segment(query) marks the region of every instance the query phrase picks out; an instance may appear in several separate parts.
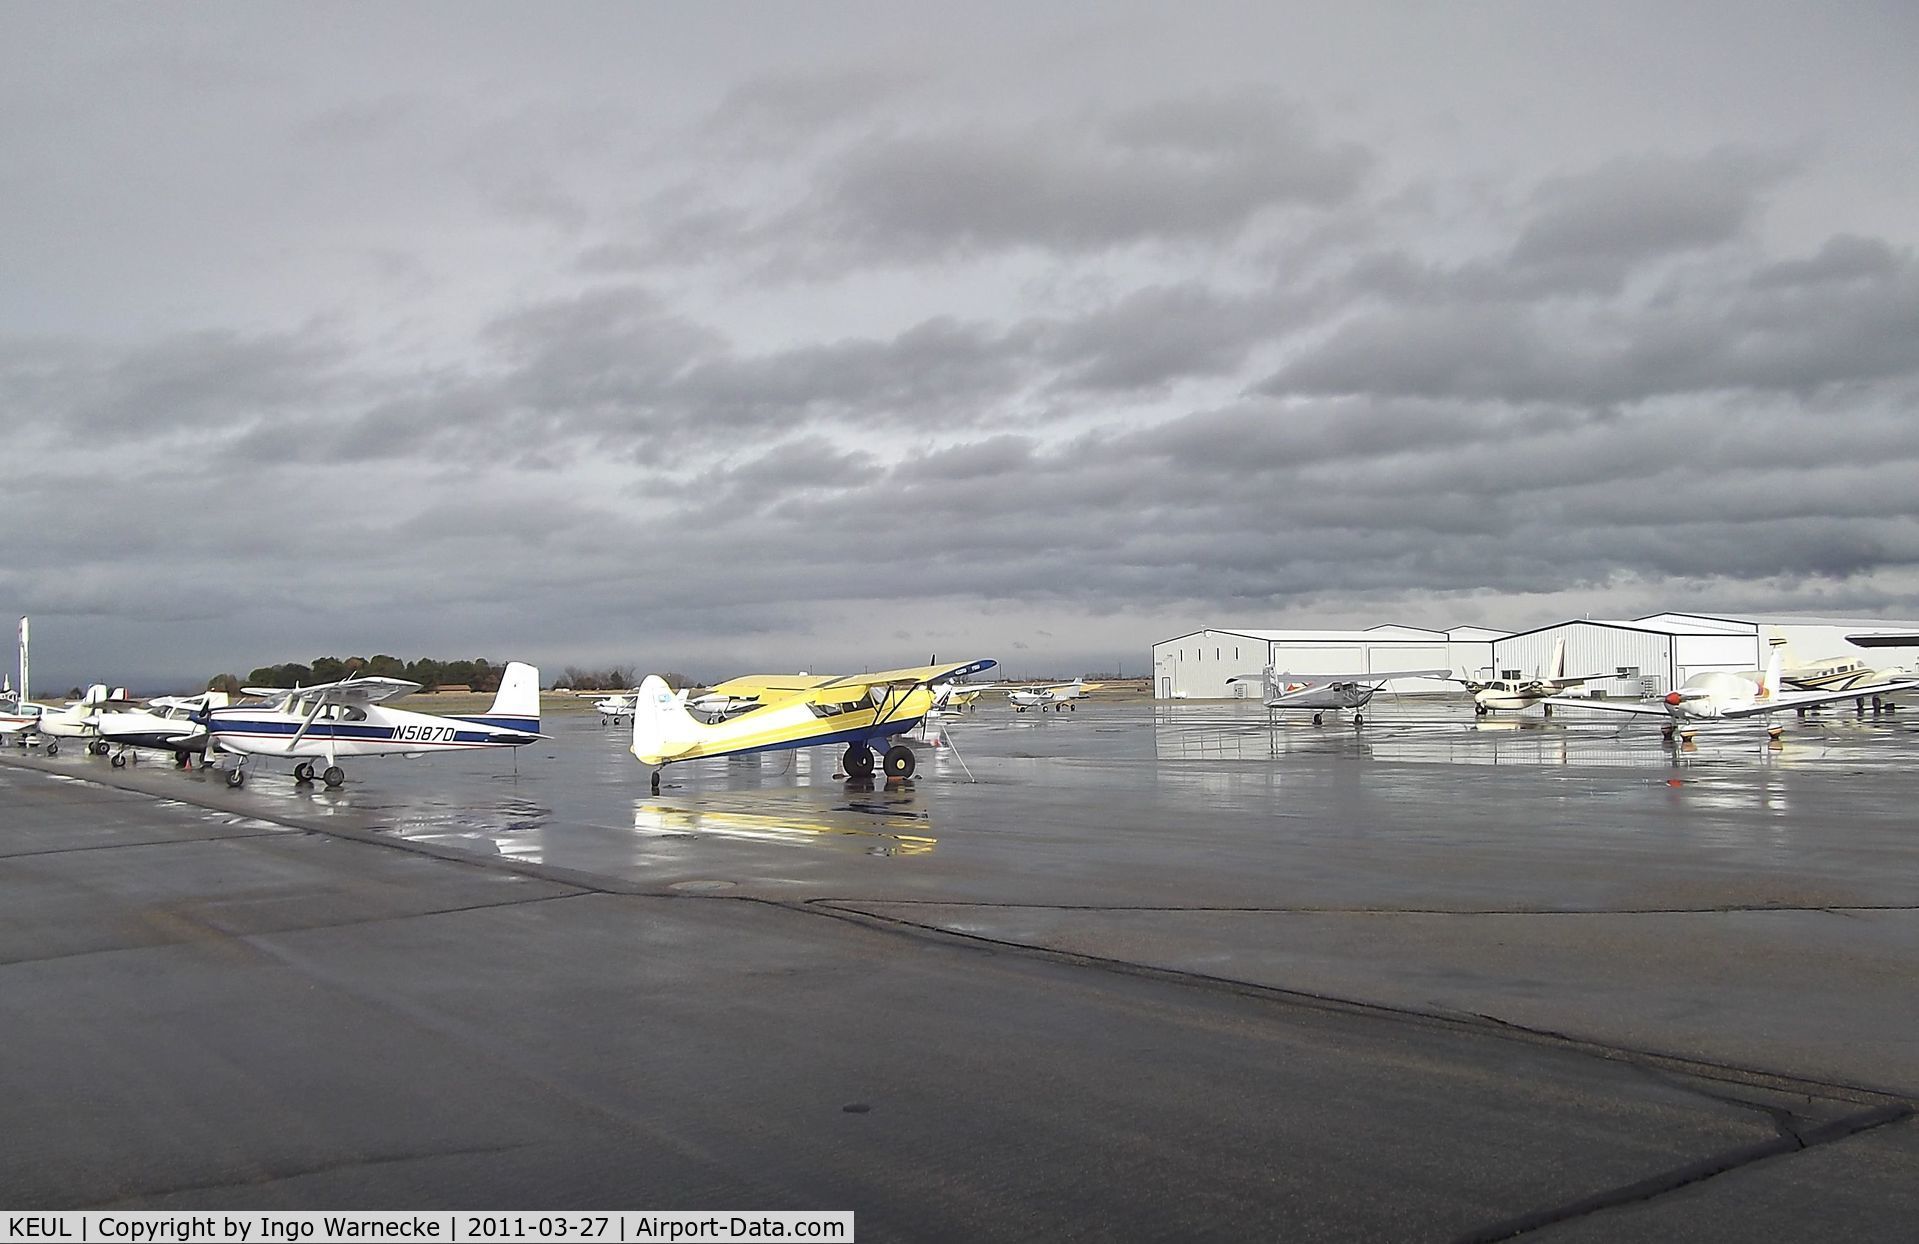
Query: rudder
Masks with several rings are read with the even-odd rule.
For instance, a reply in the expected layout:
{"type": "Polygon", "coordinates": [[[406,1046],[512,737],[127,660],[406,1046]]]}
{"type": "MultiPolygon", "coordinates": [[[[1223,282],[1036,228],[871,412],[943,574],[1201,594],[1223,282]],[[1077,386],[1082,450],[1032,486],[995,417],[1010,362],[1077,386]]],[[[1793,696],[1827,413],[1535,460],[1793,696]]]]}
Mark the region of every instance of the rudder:
{"type": "Polygon", "coordinates": [[[657,767],[688,751],[697,741],[700,733],[705,727],[687,711],[683,700],[657,675],[647,675],[635,695],[632,737],[630,751],[641,764],[657,767]]]}

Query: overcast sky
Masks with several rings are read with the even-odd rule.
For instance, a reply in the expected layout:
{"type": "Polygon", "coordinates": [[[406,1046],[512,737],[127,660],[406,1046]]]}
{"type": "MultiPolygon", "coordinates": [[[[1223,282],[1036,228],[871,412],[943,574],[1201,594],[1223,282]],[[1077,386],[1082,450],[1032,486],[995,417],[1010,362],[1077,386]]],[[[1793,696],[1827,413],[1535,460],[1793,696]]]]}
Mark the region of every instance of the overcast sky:
{"type": "Polygon", "coordinates": [[[1669,609],[1919,616],[1919,72],[1919,9],[1907,4],[1192,4],[57,5],[0,1],[0,415],[8,464],[0,608],[33,615],[38,682],[184,683],[265,663],[374,652],[687,670],[854,669],[984,654],[1017,674],[1146,669],[1151,642],[1203,625],[1523,625],[1669,609]]]}

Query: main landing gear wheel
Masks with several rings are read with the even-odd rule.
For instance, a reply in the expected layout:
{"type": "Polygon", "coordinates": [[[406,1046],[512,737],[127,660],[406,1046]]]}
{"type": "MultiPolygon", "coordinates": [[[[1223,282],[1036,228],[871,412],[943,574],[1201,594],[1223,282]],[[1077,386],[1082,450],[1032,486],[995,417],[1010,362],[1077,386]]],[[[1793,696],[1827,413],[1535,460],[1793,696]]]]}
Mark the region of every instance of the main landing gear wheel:
{"type": "Polygon", "coordinates": [[[307,784],[312,782],[315,774],[313,766],[307,762],[299,762],[292,771],[296,783],[307,784]]]}
{"type": "Polygon", "coordinates": [[[226,772],[225,777],[226,784],[230,788],[238,788],[242,786],[245,780],[244,768],[236,766],[226,772]]]}
{"type": "Polygon", "coordinates": [[[849,777],[860,778],[870,778],[874,768],[874,758],[871,749],[862,743],[848,746],[842,757],[842,766],[849,777]]]}
{"type": "Polygon", "coordinates": [[[1666,725],[1661,728],[1661,734],[1663,739],[1670,741],[1675,737],[1676,729],[1673,725],[1666,725]]]}
{"type": "Polygon", "coordinates": [[[1312,723],[1315,726],[1323,725],[1323,714],[1317,712],[1313,714],[1312,723]]]}
{"type": "Polygon", "coordinates": [[[89,754],[97,756],[108,754],[109,747],[104,740],[95,739],[88,742],[87,749],[89,754]]]}
{"type": "Polygon", "coordinates": [[[651,774],[650,785],[651,794],[657,795],[660,793],[661,785],[661,781],[660,772],[656,770],[651,774]]]}
{"type": "Polygon", "coordinates": [[[888,778],[904,779],[912,776],[916,767],[916,757],[912,749],[904,745],[895,745],[887,750],[884,757],[884,771],[888,778]]]}
{"type": "Polygon", "coordinates": [[[1553,716],[1553,705],[1549,703],[1543,705],[1543,710],[1544,716],[1549,717],[1553,716]]]}
{"type": "Polygon", "coordinates": [[[1361,728],[1364,722],[1363,714],[1356,713],[1352,723],[1356,729],[1361,728]]]}
{"type": "Polygon", "coordinates": [[[126,756],[122,753],[115,753],[110,759],[110,763],[113,768],[121,768],[125,767],[127,760],[126,756]]]}
{"type": "Polygon", "coordinates": [[[329,765],[321,775],[324,783],[328,788],[337,788],[343,784],[345,775],[343,770],[338,765],[329,765]]]}
{"type": "Polygon", "coordinates": [[[59,746],[57,738],[48,737],[44,750],[44,754],[48,756],[54,756],[58,754],[59,746]]]}

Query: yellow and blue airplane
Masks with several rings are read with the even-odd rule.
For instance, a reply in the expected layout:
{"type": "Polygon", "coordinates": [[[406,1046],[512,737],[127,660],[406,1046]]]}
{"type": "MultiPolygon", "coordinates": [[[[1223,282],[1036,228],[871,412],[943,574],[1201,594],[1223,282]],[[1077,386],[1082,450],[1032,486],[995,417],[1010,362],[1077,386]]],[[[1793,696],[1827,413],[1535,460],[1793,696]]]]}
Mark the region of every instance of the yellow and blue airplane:
{"type": "Polygon", "coordinates": [[[853,675],[753,675],[732,679],[709,688],[707,697],[723,697],[732,710],[719,721],[702,721],[690,712],[684,699],[656,675],[648,675],[637,692],[630,751],[640,763],[652,769],[652,788],[657,794],[660,770],[666,765],[690,760],[845,743],[842,765],[850,777],[869,777],[875,766],[874,750],[884,748],[883,767],[887,778],[910,778],[916,767],[915,754],[898,738],[920,725],[936,702],[933,686],[992,668],[997,661],[985,659],[853,675]]]}

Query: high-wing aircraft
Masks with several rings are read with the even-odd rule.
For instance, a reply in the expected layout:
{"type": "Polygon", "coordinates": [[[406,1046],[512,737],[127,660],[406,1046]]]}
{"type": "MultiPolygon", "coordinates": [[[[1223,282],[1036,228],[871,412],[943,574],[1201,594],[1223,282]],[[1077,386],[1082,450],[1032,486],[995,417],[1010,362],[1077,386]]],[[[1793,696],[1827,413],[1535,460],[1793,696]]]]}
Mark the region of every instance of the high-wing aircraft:
{"type": "MultiPolygon", "coordinates": [[[[988,689],[1005,691],[1010,702],[1018,713],[1030,708],[1077,711],[1073,701],[1084,698],[1089,687],[1081,677],[1069,683],[1005,685],[988,689]]],[[[1101,684],[1090,684],[1094,689],[1101,684]]]]}
{"type": "Polygon", "coordinates": [[[131,748],[162,750],[172,753],[177,767],[187,767],[193,754],[204,754],[207,749],[205,714],[208,709],[226,707],[230,698],[224,692],[210,691],[189,697],[161,696],[130,707],[104,707],[97,718],[98,741],[108,750],[113,768],[125,766],[131,748]]]}
{"type": "Polygon", "coordinates": [[[615,693],[606,695],[595,701],[594,706],[601,716],[602,724],[622,724],[633,713],[634,693],[615,693]]]}
{"type": "Polygon", "coordinates": [[[1668,739],[1678,736],[1691,739],[1701,723],[1762,718],[1770,738],[1779,739],[1784,729],[1770,720],[1776,712],[1919,688],[1919,680],[1881,683],[1822,691],[1786,690],[1782,675],[1784,653],[1775,647],[1766,671],[1758,675],[1710,670],[1692,675],[1678,688],[1655,700],[1613,701],[1569,697],[1548,701],[1565,706],[1666,718],[1661,734],[1668,739]]]}
{"type": "Polygon", "coordinates": [[[1544,714],[1551,715],[1551,697],[1582,684],[1599,675],[1568,677],[1565,673],[1565,640],[1561,638],[1555,642],[1548,670],[1531,679],[1515,680],[1509,679],[1475,680],[1460,676],[1449,677],[1449,681],[1459,683],[1473,696],[1476,715],[1483,716],[1494,710],[1522,710],[1536,703],[1544,703],[1544,714]]]}
{"type": "Polygon", "coordinates": [[[922,723],[933,703],[932,685],[984,671],[997,663],[988,659],[835,677],[818,675],[764,675],[733,679],[709,689],[709,694],[750,703],[720,720],[704,722],[690,711],[688,703],[655,674],[643,680],[635,710],[631,754],[651,771],[652,790],[658,791],[660,771],[667,764],[697,759],[844,743],[842,764],[848,775],[858,778],[872,775],[875,747],[884,747],[883,767],[887,778],[910,778],[916,767],[916,755],[899,738],[922,723]]]}
{"type": "Polygon", "coordinates": [[[1325,712],[1352,712],[1352,725],[1357,728],[1364,724],[1363,709],[1388,681],[1405,678],[1447,678],[1452,671],[1443,669],[1380,672],[1359,674],[1298,674],[1277,672],[1269,666],[1262,674],[1233,676],[1227,680],[1228,685],[1258,679],[1264,687],[1266,708],[1273,710],[1309,710],[1313,712],[1312,725],[1322,725],[1325,712]]]}
{"type": "Polygon", "coordinates": [[[444,716],[385,707],[384,702],[421,689],[419,683],[384,677],[366,677],[297,689],[247,688],[244,693],[267,701],[208,709],[203,714],[209,763],[220,751],[235,754],[239,760],[225,771],[228,785],[237,787],[244,783],[246,759],[257,755],[295,759],[294,777],[303,784],[314,779],[314,761],[326,761],[322,779],[328,787],[338,787],[345,779],[338,760],[345,757],[399,755],[411,757],[437,752],[522,746],[539,738],[538,669],[523,662],[510,662],[489,711],[475,716],[444,716]]]}

